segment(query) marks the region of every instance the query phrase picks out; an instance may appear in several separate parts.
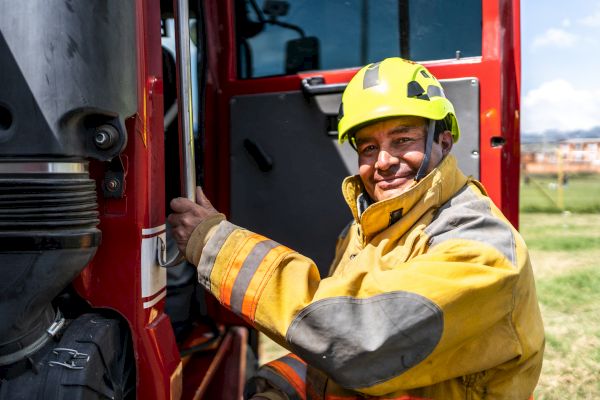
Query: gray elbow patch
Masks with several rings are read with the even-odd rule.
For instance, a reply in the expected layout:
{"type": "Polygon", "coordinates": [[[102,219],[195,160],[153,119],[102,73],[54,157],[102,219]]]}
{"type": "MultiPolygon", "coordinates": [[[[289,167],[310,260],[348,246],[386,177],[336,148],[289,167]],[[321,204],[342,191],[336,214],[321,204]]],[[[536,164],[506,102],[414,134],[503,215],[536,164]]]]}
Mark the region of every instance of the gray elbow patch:
{"type": "Polygon", "coordinates": [[[425,297],[410,292],[396,291],[362,299],[345,296],[323,299],[312,304],[300,312],[288,329],[287,340],[292,346],[294,352],[311,365],[323,371],[339,384],[346,388],[355,389],[369,387],[396,377],[422,361],[431,354],[439,342],[443,331],[443,313],[437,305],[425,297]]]}

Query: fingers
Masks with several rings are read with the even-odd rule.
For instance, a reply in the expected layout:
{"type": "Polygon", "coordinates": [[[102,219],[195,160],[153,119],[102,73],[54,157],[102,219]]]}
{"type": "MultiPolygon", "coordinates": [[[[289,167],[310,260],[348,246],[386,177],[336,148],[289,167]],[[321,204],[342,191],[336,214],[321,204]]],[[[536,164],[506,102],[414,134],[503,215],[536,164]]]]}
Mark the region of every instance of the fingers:
{"type": "Polygon", "coordinates": [[[191,233],[195,227],[203,221],[203,217],[200,217],[192,213],[182,213],[180,214],[176,213],[168,215],[167,219],[169,223],[173,229],[181,228],[191,233]]]}
{"type": "Polygon", "coordinates": [[[181,213],[188,211],[196,207],[195,203],[186,198],[180,197],[179,197],[172,200],[171,200],[170,204],[171,208],[174,212],[181,213]]]}
{"type": "Polygon", "coordinates": [[[180,251],[185,252],[186,247],[188,241],[191,234],[191,231],[183,226],[178,226],[174,228],[173,227],[172,231],[172,235],[175,240],[180,251]]]}
{"type": "Polygon", "coordinates": [[[190,236],[184,231],[180,228],[178,229],[173,229],[171,232],[173,238],[180,252],[185,253],[188,241],[190,236]]]}
{"type": "Polygon", "coordinates": [[[184,252],[188,241],[196,227],[209,217],[218,213],[204,194],[201,187],[196,187],[196,202],[190,201],[189,199],[180,197],[174,199],[169,203],[173,212],[167,218],[171,227],[172,234],[180,250],[184,252]]]}
{"type": "MultiPolygon", "coordinates": [[[[171,233],[177,244],[180,251],[184,252],[188,241],[196,227],[204,220],[191,212],[185,212],[183,213],[174,213],[169,215],[167,219],[171,227],[171,233]]],[[[194,204],[195,208],[200,206],[194,204]]]]}
{"type": "MultiPolygon", "coordinates": [[[[195,208],[194,204],[191,200],[181,197],[179,197],[172,200],[170,204],[172,210],[176,212],[184,212],[191,209],[195,208]]],[[[204,193],[201,187],[197,185],[196,190],[196,203],[204,208],[211,210],[214,208],[204,193]]]]}

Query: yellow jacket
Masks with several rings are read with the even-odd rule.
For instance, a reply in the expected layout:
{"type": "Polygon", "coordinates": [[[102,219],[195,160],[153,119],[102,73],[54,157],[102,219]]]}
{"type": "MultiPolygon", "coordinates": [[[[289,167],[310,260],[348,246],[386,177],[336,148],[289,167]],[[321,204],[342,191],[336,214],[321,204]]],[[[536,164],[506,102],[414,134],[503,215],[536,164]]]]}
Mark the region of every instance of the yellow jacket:
{"type": "MultiPolygon", "coordinates": [[[[309,365],[307,372],[296,369],[309,386],[297,398],[355,398],[359,396],[392,399],[428,398],[433,399],[527,399],[533,392],[541,369],[544,335],[528,253],[524,241],[486,195],[482,185],[459,172],[454,157],[448,156],[426,177],[400,196],[368,205],[362,199],[363,188],[358,177],[347,178],[343,185],[343,194],[354,215],[354,222],[339,240],[331,276],[323,279],[311,260],[269,239],[224,221],[220,222],[201,253],[192,257],[198,268],[200,282],[224,304],[274,340],[291,351],[309,365]]],[[[203,224],[195,232],[187,248],[196,246],[210,226],[203,224]]]]}

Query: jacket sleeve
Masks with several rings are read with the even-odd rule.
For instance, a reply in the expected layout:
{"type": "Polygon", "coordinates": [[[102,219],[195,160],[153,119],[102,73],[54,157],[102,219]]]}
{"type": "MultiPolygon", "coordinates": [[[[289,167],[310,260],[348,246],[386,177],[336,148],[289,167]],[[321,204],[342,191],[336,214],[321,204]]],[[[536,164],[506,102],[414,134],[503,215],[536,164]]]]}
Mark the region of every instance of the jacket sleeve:
{"type": "Polygon", "coordinates": [[[261,366],[253,377],[247,382],[245,391],[244,398],[251,398],[251,396],[257,395],[271,399],[284,400],[299,400],[306,399],[307,385],[307,367],[306,363],[294,354],[289,354],[269,362],[261,366]]]}
{"type": "Polygon", "coordinates": [[[299,356],[309,364],[321,370],[343,387],[371,395],[380,395],[399,390],[425,386],[452,378],[491,368],[519,356],[521,351],[511,317],[515,284],[519,277],[519,264],[528,263],[526,250],[520,251],[512,261],[494,246],[469,239],[449,238],[430,248],[428,252],[401,264],[376,252],[377,248],[367,248],[351,261],[354,265],[343,274],[321,279],[317,268],[311,260],[272,240],[222,221],[202,252],[198,266],[199,280],[222,303],[280,344],[299,356]]]}

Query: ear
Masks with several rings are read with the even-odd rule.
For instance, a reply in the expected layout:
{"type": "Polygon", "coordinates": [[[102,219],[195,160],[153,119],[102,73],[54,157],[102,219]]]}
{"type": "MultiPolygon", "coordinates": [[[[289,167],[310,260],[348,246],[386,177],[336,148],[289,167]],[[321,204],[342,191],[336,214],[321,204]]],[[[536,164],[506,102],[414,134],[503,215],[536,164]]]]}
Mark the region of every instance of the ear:
{"type": "Polygon", "coordinates": [[[442,150],[443,156],[446,156],[451,150],[453,146],[453,140],[451,131],[447,130],[443,132],[442,132],[439,137],[439,142],[441,146],[442,150]]]}

